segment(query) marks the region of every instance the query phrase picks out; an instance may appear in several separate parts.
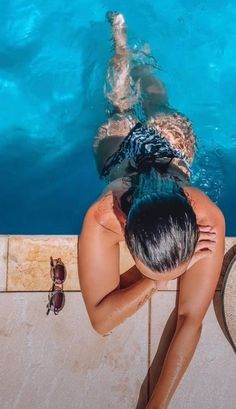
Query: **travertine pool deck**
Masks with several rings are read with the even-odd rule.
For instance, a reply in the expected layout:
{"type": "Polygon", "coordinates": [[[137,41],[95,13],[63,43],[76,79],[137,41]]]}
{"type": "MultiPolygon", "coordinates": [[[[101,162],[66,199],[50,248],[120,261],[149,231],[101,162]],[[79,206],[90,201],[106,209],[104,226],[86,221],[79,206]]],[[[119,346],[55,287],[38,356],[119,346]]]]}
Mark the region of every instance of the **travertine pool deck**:
{"type": "MultiPolygon", "coordinates": [[[[133,316],[128,319],[108,335],[102,336],[96,333],[91,326],[80,290],[78,275],[78,236],[59,235],[51,236],[14,236],[0,236],[0,278],[1,302],[0,343],[1,347],[0,386],[1,408],[6,409],[88,409],[144,409],[149,396],[156,382],[174,330],[174,311],[178,289],[177,280],[169,281],[168,287],[159,291],[133,316]],[[49,262],[50,256],[54,258],[60,257],[66,266],[68,275],[64,285],[66,300],[65,308],[56,317],[52,312],[46,317],[46,306],[48,299],[48,291],[51,286],[49,262]]],[[[202,334],[193,358],[169,406],[171,409],[236,409],[236,355],[228,339],[221,315],[221,298],[222,282],[229,257],[236,253],[236,238],[227,238],[225,251],[226,255],[221,278],[216,289],[215,296],[204,319],[202,334]]],[[[120,275],[134,264],[124,242],[120,246],[120,275]]]]}

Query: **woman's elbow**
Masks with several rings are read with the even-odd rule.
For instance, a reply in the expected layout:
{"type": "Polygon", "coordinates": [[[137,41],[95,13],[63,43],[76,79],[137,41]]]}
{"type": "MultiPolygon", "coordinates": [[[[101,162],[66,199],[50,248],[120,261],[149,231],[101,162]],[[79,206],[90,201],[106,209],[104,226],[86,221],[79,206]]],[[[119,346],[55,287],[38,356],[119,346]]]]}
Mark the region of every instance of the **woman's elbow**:
{"type": "Polygon", "coordinates": [[[100,324],[102,323],[93,323],[95,322],[91,323],[93,328],[97,333],[98,334],[104,336],[108,335],[111,331],[111,329],[108,329],[104,327],[105,326],[100,324]]]}
{"type": "Polygon", "coordinates": [[[100,335],[104,336],[108,334],[113,328],[111,328],[109,324],[106,320],[105,317],[101,318],[96,316],[96,313],[94,313],[93,316],[90,316],[90,321],[93,329],[100,335]]]}

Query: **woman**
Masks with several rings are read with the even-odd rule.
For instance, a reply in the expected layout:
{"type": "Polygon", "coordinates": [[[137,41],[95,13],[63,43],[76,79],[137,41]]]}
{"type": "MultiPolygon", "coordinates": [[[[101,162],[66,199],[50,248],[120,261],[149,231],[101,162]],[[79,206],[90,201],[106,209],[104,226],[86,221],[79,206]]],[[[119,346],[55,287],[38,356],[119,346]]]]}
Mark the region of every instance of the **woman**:
{"type": "MultiPolygon", "coordinates": [[[[179,298],[175,333],[168,350],[160,376],[147,407],[149,409],[166,408],[195,351],[201,332],[203,319],[214,295],[221,270],[224,252],[225,227],[224,216],[218,207],[200,190],[190,185],[191,166],[196,148],[195,138],[190,121],[182,114],[170,107],[164,85],[153,74],[152,64],[138,63],[137,54],[128,49],[125,22],[122,14],[109,12],[107,16],[112,26],[115,55],[110,61],[107,78],[111,90],[105,92],[114,109],[108,121],[99,128],[93,147],[100,176],[106,178],[108,185],[97,200],[90,207],[85,216],[79,240],[79,276],[82,294],[92,326],[99,333],[104,335],[133,314],[162,286],[170,280],[180,277],[179,298]],[[119,276],[119,243],[124,239],[137,267],[135,273],[119,276]],[[141,101],[145,123],[141,123],[133,108],[141,101]]],[[[141,51],[138,57],[145,55],[145,51],[141,51]]]]}

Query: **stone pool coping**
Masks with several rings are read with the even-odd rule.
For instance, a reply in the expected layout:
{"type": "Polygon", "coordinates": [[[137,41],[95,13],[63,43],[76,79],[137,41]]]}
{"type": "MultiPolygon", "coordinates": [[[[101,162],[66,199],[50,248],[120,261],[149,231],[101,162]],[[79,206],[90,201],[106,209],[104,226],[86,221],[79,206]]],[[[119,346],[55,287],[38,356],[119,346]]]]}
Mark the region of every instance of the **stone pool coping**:
{"type": "MultiPolygon", "coordinates": [[[[64,291],[80,291],[78,272],[78,263],[79,251],[78,249],[79,235],[0,235],[0,291],[14,292],[33,291],[48,291],[51,285],[50,268],[50,255],[54,258],[60,257],[65,264],[67,271],[67,277],[64,286],[64,291]]],[[[135,264],[126,246],[125,242],[120,242],[120,274],[122,274],[135,264]]],[[[227,253],[236,253],[236,237],[226,237],[225,254],[225,258],[222,271],[227,263],[227,253]]],[[[160,290],[169,291],[177,291],[178,280],[171,280],[165,288],[160,288],[160,290]]],[[[221,290],[222,284],[222,279],[220,279],[216,290],[221,290]]]]}

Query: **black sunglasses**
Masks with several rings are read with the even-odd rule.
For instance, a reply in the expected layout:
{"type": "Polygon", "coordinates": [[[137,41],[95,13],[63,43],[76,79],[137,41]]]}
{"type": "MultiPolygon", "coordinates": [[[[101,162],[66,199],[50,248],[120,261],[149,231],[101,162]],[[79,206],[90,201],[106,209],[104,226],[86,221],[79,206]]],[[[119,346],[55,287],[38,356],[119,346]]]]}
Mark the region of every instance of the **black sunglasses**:
{"type": "Polygon", "coordinates": [[[47,312],[46,314],[48,315],[50,311],[54,311],[55,316],[56,315],[61,311],[64,306],[65,302],[65,296],[63,288],[63,284],[66,278],[67,272],[64,264],[61,260],[61,258],[53,259],[51,255],[50,260],[50,273],[53,283],[52,287],[49,291],[48,297],[49,301],[47,305],[47,312]]]}

